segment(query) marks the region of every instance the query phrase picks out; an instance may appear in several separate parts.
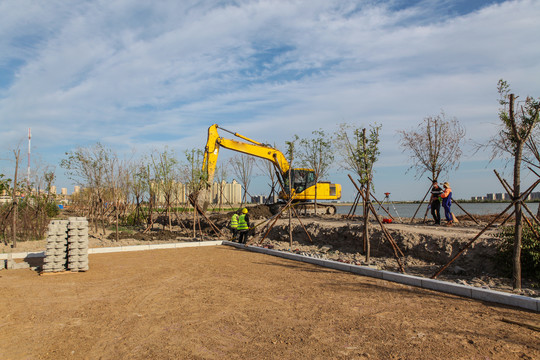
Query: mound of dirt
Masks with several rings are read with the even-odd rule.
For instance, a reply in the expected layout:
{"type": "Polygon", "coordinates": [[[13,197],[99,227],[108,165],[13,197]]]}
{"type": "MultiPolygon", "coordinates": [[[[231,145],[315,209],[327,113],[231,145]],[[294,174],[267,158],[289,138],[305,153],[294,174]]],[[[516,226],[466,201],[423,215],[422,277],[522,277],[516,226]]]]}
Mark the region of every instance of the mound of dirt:
{"type": "MultiPolygon", "coordinates": [[[[358,221],[345,221],[341,219],[302,218],[303,227],[295,221],[293,227],[293,240],[292,247],[289,241],[288,222],[280,219],[264,241],[260,242],[262,231],[251,240],[251,244],[257,244],[278,250],[294,252],[309,256],[362,265],[374,266],[383,270],[400,271],[392,247],[377,222],[371,222],[369,239],[371,247],[370,261],[366,262],[362,239],[363,223],[358,221]]],[[[449,227],[415,223],[387,224],[386,228],[404,255],[400,259],[407,274],[429,277],[446,264],[487,224],[483,222],[479,225],[465,219],[458,225],[449,227]]],[[[511,280],[499,271],[495,258],[500,240],[495,236],[497,229],[493,227],[485,233],[476,241],[437,278],[444,280],[505,291],[511,291],[511,280]]],[[[532,288],[536,286],[533,279],[523,280],[524,295],[540,297],[540,293],[532,288]]]]}

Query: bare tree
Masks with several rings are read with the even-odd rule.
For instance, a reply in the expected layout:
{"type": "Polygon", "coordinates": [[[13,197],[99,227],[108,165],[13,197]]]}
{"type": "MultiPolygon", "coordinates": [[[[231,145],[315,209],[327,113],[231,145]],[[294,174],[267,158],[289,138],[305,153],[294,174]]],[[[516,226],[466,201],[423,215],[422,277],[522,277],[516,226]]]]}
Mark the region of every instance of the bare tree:
{"type": "MultiPolygon", "coordinates": [[[[298,152],[298,156],[302,165],[314,169],[315,181],[317,184],[323,177],[327,175],[330,168],[334,162],[334,158],[332,142],[332,138],[325,133],[321,128],[312,132],[312,138],[304,138],[300,140],[300,147],[298,152]]],[[[317,187],[315,187],[314,212],[317,213],[317,187]]]]}
{"type": "Polygon", "coordinates": [[[166,214],[168,221],[169,230],[172,228],[171,215],[172,202],[175,188],[177,181],[178,173],[177,169],[178,161],[173,151],[171,151],[166,148],[161,152],[156,151],[151,154],[151,159],[155,182],[160,196],[163,196],[166,214]]]}
{"type": "Polygon", "coordinates": [[[408,152],[413,163],[409,169],[415,168],[418,179],[427,172],[431,174],[431,179],[437,179],[442,172],[449,172],[458,168],[460,158],[462,154],[461,148],[463,144],[465,136],[465,130],[456,118],[447,118],[444,112],[438,115],[425,117],[423,121],[414,129],[409,131],[401,130],[397,132],[401,136],[400,145],[404,152],[408,152]]]}
{"type": "MultiPolygon", "coordinates": [[[[287,176],[289,177],[283,181],[286,181],[285,187],[288,187],[288,189],[283,189],[283,191],[288,191],[288,199],[290,200],[293,196],[293,185],[291,175],[292,170],[295,157],[295,153],[296,143],[299,139],[298,135],[294,135],[293,139],[290,141],[286,141],[286,146],[287,148],[286,153],[289,163],[289,170],[287,176]]],[[[293,239],[292,234],[292,204],[288,211],[289,236],[289,245],[292,250],[292,243],[293,239]]]]}
{"type": "Polygon", "coordinates": [[[192,200],[194,204],[193,219],[193,237],[196,237],[197,209],[195,207],[198,201],[198,195],[200,191],[206,187],[207,181],[207,174],[203,172],[202,168],[204,156],[204,151],[197,149],[185,150],[185,155],[187,163],[184,167],[183,175],[185,180],[187,191],[191,197],[196,196],[192,200]]]}
{"type": "Polygon", "coordinates": [[[88,189],[90,197],[90,204],[89,217],[93,214],[95,230],[98,231],[98,223],[100,219],[103,227],[103,233],[105,233],[105,194],[107,183],[107,173],[112,151],[100,143],[96,143],[95,145],[87,147],[80,147],[75,150],[66,153],[67,158],[62,160],[60,165],[65,169],[68,177],[76,182],[80,185],[88,189]]]}
{"type": "Polygon", "coordinates": [[[137,224],[142,223],[145,216],[144,211],[142,204],[144,200],[145,195],[149,193],[149,184],[147,180],[147,167],[145,163],[143,158],[142,158],[135,161],[130,164],[131,169],[129,173],[130,175],[130,179],[131,189],[135,203],[135,208],[133,211],[133,224],[137,224]]]}
{"type": "MultiPolygon", "coordinates": [[[[524,148],[529,141],[533,131],[539,122],[540,99],[535,99],[531,97],[527,97],[523,103],[516,109],[516,97],[511,91],[508,83],[502,79],[498,81],[499,102],[502,107],[499,111],[499,117],[502,123],[501,130],[488,142],[488,146],[493,150],[492,159],[505,154],[510,155],[513,160],[513,189],[512,200],[518,200],[521,194],[521,170],[524,148]]],[[[517,201],[514,208],[515,219],[514,238],[513,261],[513,289],[521,289],[521,253],[523,225],[522,224],[523,218],[521,202],[517,201]]]]}
{"type": "Polygon", "coordinates": [[[255,161],[255,157],[245,154],[239,154],[230,159],[230,163],[233,169],[234,174],[239,178],[239,181],[244,189],[244,194],[242,198],[242,203],[241,205],[247,202],[248,189],[251,182],[252,174],[255,161]]]}
{"type": "Polygon", "coordinates": [[[225,183],[228,176],[228,167],[226,162],[218,167],[217,167],[215,171],[215,180],[217,181],[219,188],[219,192],[217,201],[218,205],[218,211],[221,211],[223,204],[223,199],[224,197],[223,192],[225,183]]]}
{"type": "Polygon", "coordinates": [[[369,262],[370,258],[369,227],[369,210],[368,203],[373,180],[374,165],[377,160],[380,153],[378,146],[379,140],[379,132],[382,126],[378,125],[370,126],[370,130],[368,134],[365,128],[356,128],[346,124],[341,124],[336,135],[336,145],[343,158],[342,167],[353,172],[358,176],[364,196],[363,211],[364,222],[363,237],[364,250],[366,255],[366,261],[369,262]]]}
{"type": "Polygon", "coordinates": [[[18,207],[18,192],[17,188],[18,170],[20,154],[20,149],[16,149],[18,150],[13,150],[15,158],[15,170],[13,184],[12,202],[13,208],[13,217],[12,232],[13,230],[12,239],[12,247],[16,248],[17,242],[17,229],[18,207]]]}
{"type": "Polygon", "coordinates": [[[272,162],[265,160],[261,159],[256,161],[256,166],[261,172],[263,176],[267,176],[270,181],[268,185],[270,188],[270,192],[267,198],[266,203],[273,202],[275,197],[278,193],[278,189],[277,191],[276,188],[279,184],[277,177],[275,166],[272,162]]]}

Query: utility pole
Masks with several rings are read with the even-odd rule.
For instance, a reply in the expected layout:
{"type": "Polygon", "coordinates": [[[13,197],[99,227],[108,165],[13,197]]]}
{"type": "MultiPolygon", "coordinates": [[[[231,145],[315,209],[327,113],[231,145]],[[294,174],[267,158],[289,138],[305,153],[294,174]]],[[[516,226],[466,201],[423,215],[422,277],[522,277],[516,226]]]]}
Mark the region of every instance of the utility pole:
{"type": "Polygon", "coordinates": [[[30,163],[31,155],[31,128],[29,128],[28,131],[28,158],[27,177],[27,186],[29,190],[30,188],[30,167],[31,161],[30,163]]]}

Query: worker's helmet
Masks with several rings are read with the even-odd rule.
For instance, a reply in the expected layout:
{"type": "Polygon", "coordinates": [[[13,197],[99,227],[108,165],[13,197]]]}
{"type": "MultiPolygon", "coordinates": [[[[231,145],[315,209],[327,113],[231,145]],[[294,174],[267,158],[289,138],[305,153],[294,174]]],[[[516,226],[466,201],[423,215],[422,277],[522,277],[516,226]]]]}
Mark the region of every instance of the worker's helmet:
{"type": "Polygon", "coordinates": [[[247,208],[243,208],[242,211],[243,214],[247,214],[248,212],[247,208]]]}

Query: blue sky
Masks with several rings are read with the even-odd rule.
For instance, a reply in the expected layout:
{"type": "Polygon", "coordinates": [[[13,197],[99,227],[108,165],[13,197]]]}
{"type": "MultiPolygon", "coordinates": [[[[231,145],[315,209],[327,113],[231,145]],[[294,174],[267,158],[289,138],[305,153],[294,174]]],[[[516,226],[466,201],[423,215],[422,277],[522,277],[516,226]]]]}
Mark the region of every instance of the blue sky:
{"type": "MultiPolygon", "coordinates": [[[[0,0],[0,48],[0,168],[12,177],[14,147],[19,147],[25,156],[27,128],[32,128],[32,167],[56,166],[57,187],[73,187],[58,165],[65,152],[100,141],[121,154],[136,151],[140,154],[167,146],[181,155],[185,149],[204,148],[207,127],[215,123],[254,139],[282,146],[296,134],[304,138],[317,128],[333,133],[343,121],[359,127],[382,123],[380,160],[376,165],[375,185],[378,193],[391,192],[392,199],[421,199],[430,183],[414,178],[414,172],[406,173],[409,161],[398,145],[397,130],[414,128],[424,117],[445,111],[448,116],[455,117],[466,127],[468,139],[482,143],[498,131],[496,82],[503,77],[517,94],[540,97],[540,1],[467,1],[463,0],[397,1],[298,0],[294,1],[138,1],[0,0]]],[[[502,169],[500,163],[489,163],[489,153],[474,153],[471,145],[466,145],[460,168],[444,177],[452,183],[456,198],[502,191],[492,169],[502,169]]],[[[328,179],[343,184],[345,201],[355,196],[344,171],[335,168],[328,179]]],[[[264,178],[257,178],[250,193],[266,193],[264,178]]]]}

